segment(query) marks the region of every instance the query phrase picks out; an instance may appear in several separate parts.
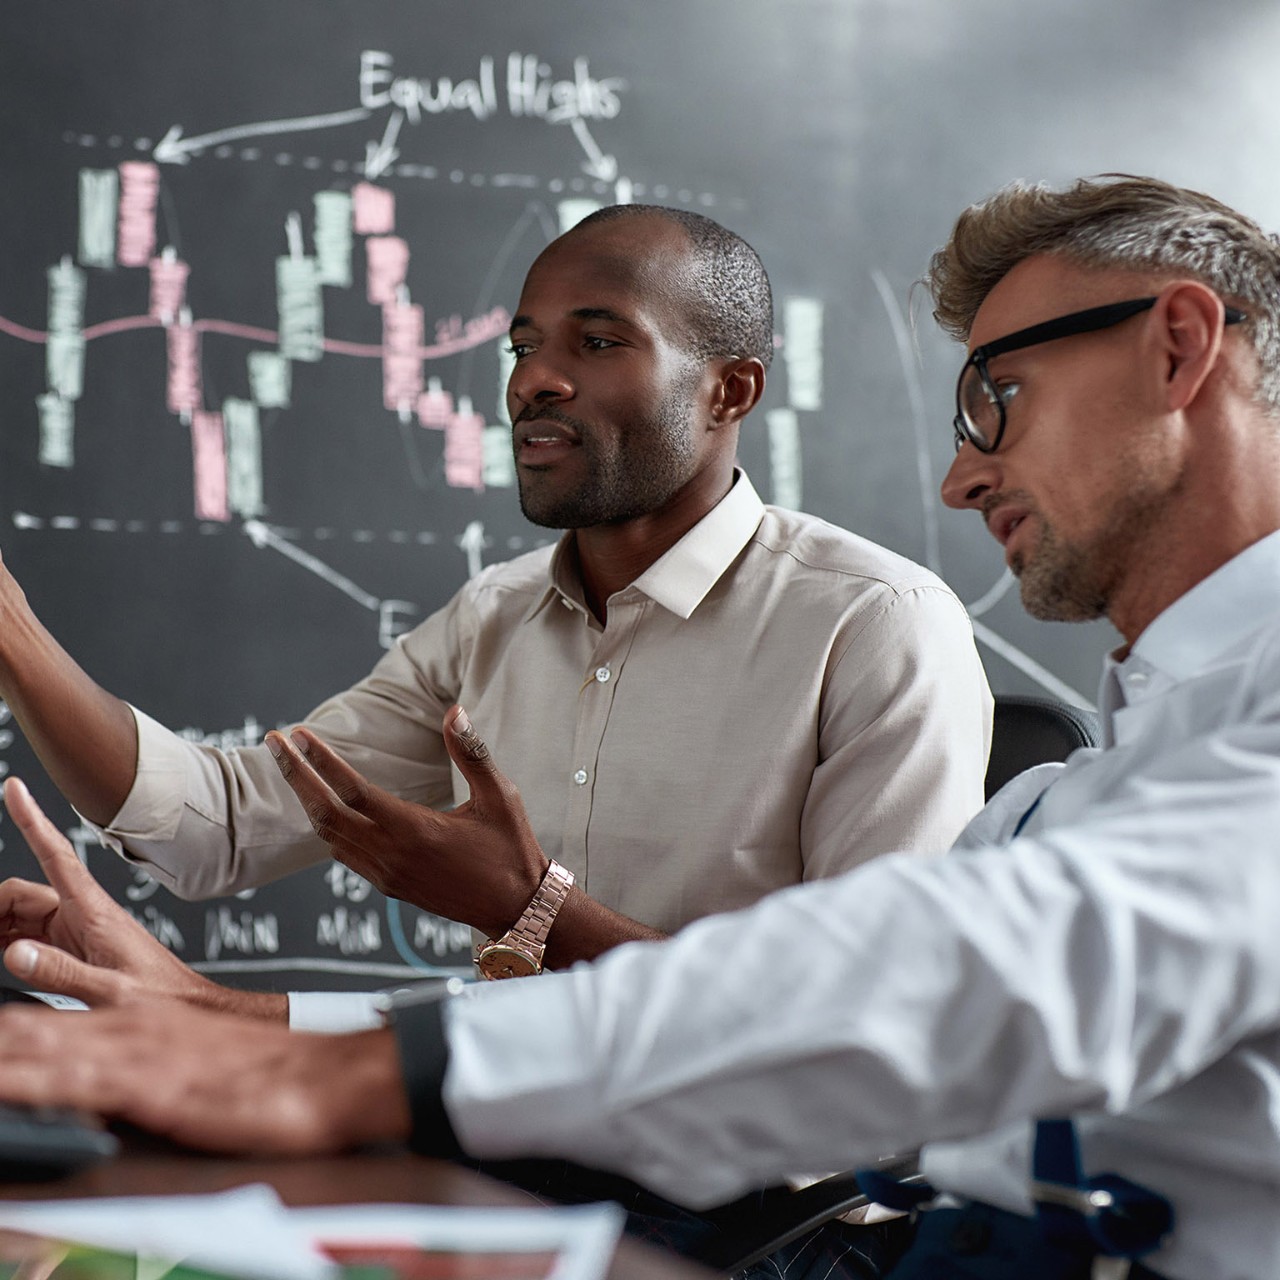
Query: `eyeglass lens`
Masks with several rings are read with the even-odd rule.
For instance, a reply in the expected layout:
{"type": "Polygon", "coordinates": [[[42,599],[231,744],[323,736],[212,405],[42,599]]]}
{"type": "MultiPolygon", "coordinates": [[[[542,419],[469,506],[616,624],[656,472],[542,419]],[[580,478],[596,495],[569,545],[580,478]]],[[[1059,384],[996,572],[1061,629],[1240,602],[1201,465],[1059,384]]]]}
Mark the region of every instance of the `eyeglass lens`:
{"type": "Polygon", "coordinates": [[[966,435],[980,447],[991,448],[998,434],[1002,415],[1002,407],[995,389],[991,386],[978,362],[974,361],[965,366],[958,397],[964,424],[957,423],[957,449],[966,435]]]}

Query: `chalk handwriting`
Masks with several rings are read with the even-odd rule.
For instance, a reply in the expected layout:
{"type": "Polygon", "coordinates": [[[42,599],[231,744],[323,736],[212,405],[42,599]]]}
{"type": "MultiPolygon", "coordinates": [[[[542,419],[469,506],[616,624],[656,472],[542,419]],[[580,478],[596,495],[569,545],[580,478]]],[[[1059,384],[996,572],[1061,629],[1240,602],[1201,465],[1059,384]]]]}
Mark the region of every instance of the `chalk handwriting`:
{"type": "Polygon", "coordinates": [[[141,902],[153,897],[160,887],[159,883],[146,872],[140,868],[134,868],[132,882],[125,888],[125,897],[130,902],[141,902]]]}
{"type": "Polygon", "coordinates": [[[468,926],[423,912],[417,918],[414,928],[413,947],[440,957],[469,949],[472,939],[471,931],[468,926]]]}
{"type": "Polygon", "coordinates": [[[278,919],[272,912],[257,916],[248,911],[242,911],[237,915],[228,906],[219,906],[205,912],[205,958],[216,961],[222,953],[229,951],[245,955],[274,954],[280,950],[278,919]]]}
{"type": "Polygon", "coordinates": [[[330,866],[325,873],[325,878],[335,898],[345,898],[353,902],[361,902],[367,899],[372,891],[372,883],[344,865],[335,861],[330,866]]]}
{"type": "Polygon", "coordinates": [[[477,121],[487,121],[498,115],[504,106],[509,116],[541,119],[550,124],[614,119],[621,110],[620,94],[626,89],[626,82],[618,78],[597,79],[591,75],[587,57],[574,58],[572,78],[555,79],[550,65],[534,55],[511,52],[506,60],[503,100],[498,96],[496,59],[488,54],[480,58],[474,73],[458,79],[450,75],[417,78],[393,75],[393,55],[376,49],[361,52],[358,81],[360,102],[363,108],[374,110],[390,106],[402,111],[409,124],[418,125],[426,116],[469,112],[477,121]]]}
{"type": "Polygon", "coordinates": [[[261,724],[251,716],[246,716],[241,727],[208,732],[196,727],[185,727],[176,731],[177,736],[187,741],[224,750],[228,750],[247,745],[255,745],[261,741],[265,731],[261,724]]]}
{"type": "Polygon", "coordinates": [[[186,942],[178,925],[169,917],[157,909],[154,905],[148,904],[141,913],[132,909],[128,909],[131,916],[146,929],[149,934],[172,952],[183,952],[186,948],[186,942]]]}
{"type": "Polygon", "coordinates": [[[381,918],[377,910],[372,909],[362,912],[351,911],[346,906],[338,906],[331,912],[322,913],[317,920],[316,939],[317,944],[324,947],[334,947],[343,955],[367,955],[382,949],[381,918]]]}

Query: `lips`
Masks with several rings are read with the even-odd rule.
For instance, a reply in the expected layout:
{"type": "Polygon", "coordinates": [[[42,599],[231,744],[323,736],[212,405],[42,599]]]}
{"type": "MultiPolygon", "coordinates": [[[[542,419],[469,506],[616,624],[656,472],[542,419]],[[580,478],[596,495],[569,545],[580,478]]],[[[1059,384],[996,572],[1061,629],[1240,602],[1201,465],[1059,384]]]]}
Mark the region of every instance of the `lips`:
{"type": "Polygon", "coordinates": [[[552,419],[538,418],[526,420],[518,420],[513,429],[515,453],[518,461],[527,463],[548,462],[580,446],[581,442],[578,432],[568,425],[552,419]]]}
{"type": "Polygon", "coordinates": [[[1009,504],[986,510],[984,514],[989,530],[1001,545],[1006,547],[1015,532],[1031,513],[1027,508],[1009,504]]]}

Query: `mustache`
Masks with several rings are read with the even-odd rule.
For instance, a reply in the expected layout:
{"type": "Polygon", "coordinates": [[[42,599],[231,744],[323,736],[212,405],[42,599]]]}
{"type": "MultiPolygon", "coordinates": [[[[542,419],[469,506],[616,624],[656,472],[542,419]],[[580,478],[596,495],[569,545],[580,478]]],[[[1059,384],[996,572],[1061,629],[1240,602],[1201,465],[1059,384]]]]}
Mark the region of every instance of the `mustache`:
{"type": "Polygon", "coordinates": [[[1035,510],[1035,505],[1027,494],[1023,491],[1009,491],[990,494],[985,496],[979,509],[981,516],[986,524],[990,524],[991,517],[999,508],[1015,503],[1026,506],[1030,510],[1035,510]]]}
{"type": "Polygon", "coordinates": [[[577,432],[581,431],[582,424],[576,419],[550,406],[526,405],[516,416],[512,421],[513,428],[518,426],[525,422],[533,420],[551,422],[567,427],[577,432]]]}

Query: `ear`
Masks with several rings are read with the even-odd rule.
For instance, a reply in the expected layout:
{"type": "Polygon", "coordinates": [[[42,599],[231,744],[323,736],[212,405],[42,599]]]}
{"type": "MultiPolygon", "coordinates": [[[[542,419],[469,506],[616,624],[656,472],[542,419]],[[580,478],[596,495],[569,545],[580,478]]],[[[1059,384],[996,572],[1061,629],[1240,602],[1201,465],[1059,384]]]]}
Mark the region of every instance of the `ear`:
{"type": "Polygon", "coordinates": [[[763,362],[753,357],[725,362],[719,371],[710,407],[713,424],[716,428],[736,425],[751,412],[763,394],[766,376],[763,362]]]}
{"type": "Polygon", "coordinates": [[[1183,281],[1167,286],[1161,293],[1154,312],[1166,360],[1162,392],[1169,412],[1186,409],[1196,398],[1217,363],[1221,349],[1224,329],[1224,304],[1214,291],[1198,281],[1183,281]]]}

